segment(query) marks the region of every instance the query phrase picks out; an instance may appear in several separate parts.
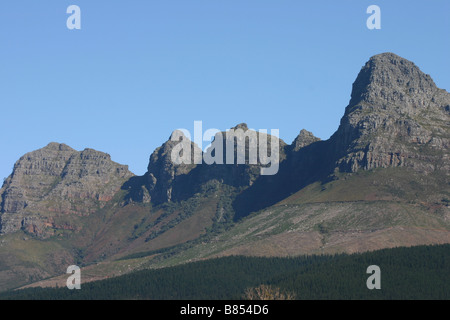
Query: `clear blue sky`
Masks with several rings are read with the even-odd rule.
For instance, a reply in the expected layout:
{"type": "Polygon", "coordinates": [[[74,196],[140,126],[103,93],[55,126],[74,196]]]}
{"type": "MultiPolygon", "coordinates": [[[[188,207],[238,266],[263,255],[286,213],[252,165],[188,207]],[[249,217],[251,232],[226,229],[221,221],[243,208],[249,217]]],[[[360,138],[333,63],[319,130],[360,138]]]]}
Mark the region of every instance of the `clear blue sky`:
{"type": "Polygon", "coordinates": [[[360,69],[372,55],[389,51],[413,61],[426,73],[431,75],[439,87],[450,90],[450,0],[425,1],[377,0],[340,1],[258,0],[70,0],[15,0],[2,3],[0,13],[0,119],[1,137],[0,177],[8,177],[16,160],[25,153],[43,147],[51,141],[65,143],[78,150],[88,147],[109,153],[114,161],[130,165],[130,170],[137,174],[145,173],[150,154],[167,139],[174,129],[183,128],[193,131],[193,120],[202,120],[204,129],[213,128],[224,130],[242,122],[255,129],[279,129],[281,138],[290,144],[303,127],[326,140],[337,128],[350,97],[351,87],[360,69]],[[81,30],[68,30],[66,9],[71,3],[81,7],[81,30]],[[381,30],[368,30],[366,9],[373,3],[381,8],[381,30]]]}

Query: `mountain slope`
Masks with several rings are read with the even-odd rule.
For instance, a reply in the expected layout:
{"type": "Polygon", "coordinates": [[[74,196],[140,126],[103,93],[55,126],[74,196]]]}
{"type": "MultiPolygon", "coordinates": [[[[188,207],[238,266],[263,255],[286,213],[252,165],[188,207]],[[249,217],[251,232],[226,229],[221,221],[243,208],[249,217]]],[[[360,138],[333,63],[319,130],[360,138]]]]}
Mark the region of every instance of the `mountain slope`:
{"type": "MultiPolygon", "coordinates": [[[[1,239],[20,239],[25,253],[41,245],[34,263],[19,253],[11,241],[0,247],[0,256],[7,262],[0,271],[0,286],[14,283],[9,277],[11,270],[26,266],[35,279],[66,272],[63,267],[70,261],[81,265],[94,279],[111,276],[143,268],[153,268],[220,256],[234,255],[285,256],[315,253],[357,252],[390,247],[440,243],[450,243],[450,166],[448,150],[450,138],[450,94],[436,87],[432,79],[411,62],[392,53],[384,53],[372,57],[362,68],[354,83],[351,98],[337,130],[328,140],[323,141],[304,129],[290,145],[273,136],[255,132],[242,123],[233,128],[259,141],[266,137],[268,151],[273,143],[280,157],[276,164],[280,168],[275,175],[263,175],[261,170],[265,166],[259,157],[255,164],[248,161],[254,145],[233,139],[232,151],[236,158],[238,150],[245,151],[245,163],[226,164],[226,156],[211,152],[219,163],[207,164],[208,155],[184,136],[188,163],[174,163],[172,156],[181,141],[171,138],[153,152],[145,176],[135,176],[124,166],[112,162],[108,155],[89,149],[79,152],[61,144],[52,144],[21,158],[0,191],[0,213],[1,239]],[[60,253],[48,261],[48,247],[60,253]]],[[[213,145],[226,145],[226,132],[216,135],[213,145]]]]}

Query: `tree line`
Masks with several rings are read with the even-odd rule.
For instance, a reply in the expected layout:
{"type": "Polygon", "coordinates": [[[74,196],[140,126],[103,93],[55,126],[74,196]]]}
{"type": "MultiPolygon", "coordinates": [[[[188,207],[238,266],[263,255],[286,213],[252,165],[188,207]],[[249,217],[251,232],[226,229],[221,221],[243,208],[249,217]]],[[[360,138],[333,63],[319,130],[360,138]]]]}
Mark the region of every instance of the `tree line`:
{"type": "Polygon", "coordinates": [[[39,300],[81,300],[140,299],[163,300],[225,300],[248,299],[250,290],[260,289],[262,285],[278,290],[282,295],[286,293],[296,299],[426,299],[450,299],[450,291],[448,286],[450,282],[450,244],[445,245],[422,246],[387,249],[357,254],[316,255],[285,258],[272,258],[233,256],[188,263],[176,266],[153,270],[144,270],[105,280],[82,284],[81,290],[70,290],[66,288],[33,288],[0,293],[0,299],[39,300]],[[366,271],[369,265],[378,265],[381,271],[381,289],[368,290],[366,280],[370,275],[366,271]]]}

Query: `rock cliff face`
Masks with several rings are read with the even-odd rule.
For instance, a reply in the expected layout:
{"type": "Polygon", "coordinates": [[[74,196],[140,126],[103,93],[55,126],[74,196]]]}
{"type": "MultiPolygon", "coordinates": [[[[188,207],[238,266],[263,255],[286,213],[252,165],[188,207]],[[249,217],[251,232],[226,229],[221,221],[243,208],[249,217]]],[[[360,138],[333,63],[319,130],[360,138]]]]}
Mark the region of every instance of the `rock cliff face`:
{"type": "Polygon", "coordinates": [[[126,166],[120,165],[113,162],[108,154],[89,149],[79,152],[63,144],[51,143],[45,147],[27,154],[16,162],[12,173],[5,181],[3,186],[0,190],[0,225],[2,234],[9,233],[22,229],[43,237],[51,235],[53,229],[64,228],[76,228],[78,226],[58,225],[54,218],[61,215],[88,215],[99,209],[108,201],[112,199],[123,183],[133,175],[126,166]]]}
{"type": "Polygon", "coordinates": [[[450,94],[444,90],[437,88],[430,76],[424,73],[413,63],[392,53],[384,53],[372,57],[361,70],[353,86],[350,102],[346,109],[338,130],[330,139],[333,154],[338,158],[337,165],[341,171],[352,172],[362,169],[370,169],[380,167],[389,167],[406,166],[425,172],[431,172],[439,169],[449,172],[450,166],[448,155],[448,150],[450,143],[450,94]]]}
{"type": "Polygon", "coordinates": [[[201,154],[202,152],[197,145],[187,139],[185,135],[180,132],[178,139],[173,139],[173,135],[178,132],[174,132],[169,139],[161,146],[154,151],[151,156],[145,177],[145,185],[148,191],[150,198],[153,203],[160,203],[167,202],[172,200],[172,193],[174,186],[178,181],[180,176],[185,176],[193,170],[201,160],[201,154]],[[172,150],[181,142],[186,143],[186,147],[184,150],[180,150],[179,156],[182,157],[184,152],[189,150],[188,155],[184,155],[186,162],[177,164],[172,161],[172,150]]]}

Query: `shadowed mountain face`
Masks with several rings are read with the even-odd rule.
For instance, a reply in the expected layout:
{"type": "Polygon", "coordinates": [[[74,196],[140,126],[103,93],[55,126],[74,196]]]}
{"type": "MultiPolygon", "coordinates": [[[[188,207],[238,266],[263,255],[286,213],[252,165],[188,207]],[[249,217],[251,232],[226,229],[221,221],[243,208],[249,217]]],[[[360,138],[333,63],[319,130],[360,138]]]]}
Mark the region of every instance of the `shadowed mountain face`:
{"type": "Polygon", "coordinates": [[[339,172],[356,172],[360,170],[370,170],[376,168],[407,167],[424,174],[432,173],[437,171],[448,177],[450,170],[450,160],[448,156],[448,148],[450,144],[450,94],[444,90],[437,88],[430,76],[425,74],[413,63],[392,53],[384,53],[372,57],[361,70],[354,83],[350,103],[346,108],[338,129],[328,141],[321,141],[303,129],[289,148],[286,161],[281,165],[279,174],[273,178],[263,177],[255,185],[238,196],[235,206],[238,216],[244,216],[252,212],[274,204],[315,181],[325,182],[337,179],[339,172]]]}
{"type": "MultiPolygon", "coordinates": [[[[234,138],[228,147],[226,131],[216,135],[210,149],[204,152],[182,135],[173,135],[150,155],[147,174],[135,177],[125,166],[113,162],[107,154],[90,149],[79,152],[63,144],[52,143],[19,159],[0,190],[0,237],[13,236],[22,232],[37,239],[29,249],[40,246],[40,261],[47,261],[50,247],[41,246],[40,239],[45,238],[61,252],[50,262],[41,263],[41,270],[54,261],[70,261],[74,251],[86,253],[78,256],[84,263],[151,252],[155,256],[157,251],[198,239],[205,234],[219,241],[193,247],[193,254],[175,258],[177,262],[216,255],[245,254],[275,255],[284,252],[289,255],[305,253],[371,250],[396,245],[450,242],[449,182],[450,162],[448,151],[450,140],[450,93],[436,87],[430,76],[423,73],[415,64],[392,53],[384,53],[372,57],[362,68],[354,82],[350,100],[336,132],[327,140],[323,141],[303,129],[290,145],[274,136],[252,130],[242,123],[233,128],[246,135],[245,139],[234,138]],[[264,175],[262,169],[269,167],[262,159],[260,152],[279,153],[276,175],[264,175]],[[71,230],[63,236],[72,241],[64,248],[55,239],[62,230],[71,230]],[[245,154],[244,163],[237,163],[238,151],[245,154]],[[233,154],[234,164],[226,164],[229,151],[233,154]],[[173,161],[174,155],[186,160],[178,163],[173,161]],[[262,212],[247,219],[241,219],[257,211],[262,212]],[[220,233],[232,226],[231,231],[220,233]]],[[[12,257],[12,251],[0,243],[0,270],[2,257],[12,257]]],[[[0,272],[0,284],[10,276],[0,272]]],[[[10,265],[20,265],[23,261],[19,259],[10,265]]],[[[33,269],[26,274],[39,273],[33,269]]]]}
{"type": "Polygon", "coordinates": [[[273,148],[276,148],[279,156],[276,160],[278,167],[286,158],[287,143],[274,136],[249,129],[244,122],[230,129],[235,133],[240,131],[244,137],[240,142],[237,138],[231,139],[231,148],[227,143],[227,132],[221,132],[217,133],[210,148],[205,152],[198,148],[196,144],[190,141],[183,135],[181,139],[173,142],[171,138],[160,147],[155,150],[151,156],[148,171],[143,177],[136,178],[124,188],[129,191],[129,197],[132,201],[143,202],[150,201],[155,204],[159,204],[167,202],[185,200],[201,190],[204,185],[211,181],[215,181],[239,189],[249,187],[261,177],[261,168],[267,168],[274,163],[262,164],[259,143],[267,142],[267,147],[264,153],[270,155],[273,141],[273,148]],[[177,164],[172,161],[172,157],[182,139],[188,140],[184,153],[187,149],[190,154],[188,163],[177,164]],[[244,163],[240,164],[237,159],[239,154],[245,155],[244,163]],[[232,162],[227,164],[227,156],[232,153],[232,162]],[[250,160],[250,154],[254,157],[254,164],[250,160]],[[253,139],[253,143],[249,142],[253,139]]]}

